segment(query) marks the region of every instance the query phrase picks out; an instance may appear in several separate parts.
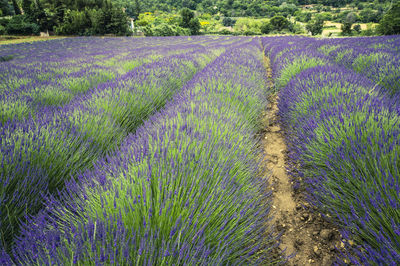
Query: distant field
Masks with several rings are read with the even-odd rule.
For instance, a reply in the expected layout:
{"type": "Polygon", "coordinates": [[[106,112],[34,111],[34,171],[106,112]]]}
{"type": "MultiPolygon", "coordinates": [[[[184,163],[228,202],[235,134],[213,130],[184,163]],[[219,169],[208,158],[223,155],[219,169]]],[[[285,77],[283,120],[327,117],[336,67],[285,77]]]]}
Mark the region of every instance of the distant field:
{"type": "MultiPolygon", "coordinates": [[[[331,36],[338,36],[341,32],[341,28],[342,24],[340,23],[333,22],[329,21],[327,21],[324,23],[324,27],[326,28],[323,29],[322,36],[330,36],[331,33],[331,36]]],[[[357,23],[352,26],[358,24],[361,26],[361,30],[366,30],[368,26],[368,24],[364,23],[357,23]]],[[[373,24],[372,26],[374,27],[379,24],[373,24]]]]}
{"type": "MultiPolygon", "coordinates": [[[[304,261],[313,261],[318,265],[337,260],[344,263],[384,265],[387,260],[400,265],[400,36],[356,38],[312,38],[303,36],[247,37],[219,36],[180,36],[143,38],[119,37],[35,38],[1,39],[0,60],[0,265],[258,265],[283,263],[287,258],[278,247],[281,234],[285,246],[288,234],[293,239],[290,250],[302,251],[304,261]],[[272,169],[292,176],[286,181],[288,198],[292,197],[292,184],[312,208],[341,230],[335,237],[322,233],[321,223],[308,234],[303,228],[317,213],[311,212],[299,217],[297,211],[304,206],[293,200],[293,210],[283,215],[288,222],[283,225],[271,223],[271,217],[283,209],[272,200],[282,187],[271,188],[270,179],[272,169]],[[263,147],[264,139],[281,134],[283,148],[273,150],[281,156],[270,156],[267,163],[262,159],[272,151],[271,145],[263,147]],[[272,99],[277,99],[275,117],[270,122],[265,120],[271,108],[272,99]],[[312,242],[300,246],[298,236],[307,235],[312,242]],[[267,124],[273,134],[265,135],[267,124]],[[292,231],[297,222],[299,232],[292,231]]],[[[337,27],[337,23],[326,23],[330,27],[337,27]]]]}

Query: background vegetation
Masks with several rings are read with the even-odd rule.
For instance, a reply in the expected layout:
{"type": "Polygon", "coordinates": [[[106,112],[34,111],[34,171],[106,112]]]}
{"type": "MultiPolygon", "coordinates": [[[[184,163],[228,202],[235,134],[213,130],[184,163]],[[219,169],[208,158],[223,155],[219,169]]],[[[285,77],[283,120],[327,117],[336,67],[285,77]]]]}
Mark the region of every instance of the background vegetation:
{"type": "Polygon", "coordinates": [[[182,1],[162,0],[13,0],[0,0],[0,35],[37,35],[41,32],[48,32],[52,35],[103,35],[107,34],[120,35],[170,36],[207,34],[232,35],[289,34],[301,34],[329,36],[353,36],[388,35],[400,33],[400,0],[378,0],[372,1],[352,0],[271,0],[267,1],[257,0],[248,0],[244,1],[234,0],[186,0],[182,1]]]}

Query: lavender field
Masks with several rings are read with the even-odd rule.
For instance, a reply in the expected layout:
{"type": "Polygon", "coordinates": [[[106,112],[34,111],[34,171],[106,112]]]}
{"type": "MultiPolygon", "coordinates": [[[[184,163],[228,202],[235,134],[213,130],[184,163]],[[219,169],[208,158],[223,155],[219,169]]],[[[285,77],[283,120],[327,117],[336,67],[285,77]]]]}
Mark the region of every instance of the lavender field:
{"type": "Polygon", "coordinates": [[[264,128],[263,115],[271,97],[278,97],[278,117],[288,147],[286,168],[295,186],[303,188],[310,204],[340,230],[345,248],[336,252],[335,264],[396,265],[400,264],[400,104],[400,36],[359,38],[319,39],[304,37],[271,37],[183,36],[161,38],[71,38],[0,46],[0,265],[262,265],[287,263],[291,257],[279,248],[280,233],[271,222],[273,212],[270,174],[262,158],[268,149],[260,145],[264,128]],[[268,78],[269,67],[273,76],[268,78]]]}

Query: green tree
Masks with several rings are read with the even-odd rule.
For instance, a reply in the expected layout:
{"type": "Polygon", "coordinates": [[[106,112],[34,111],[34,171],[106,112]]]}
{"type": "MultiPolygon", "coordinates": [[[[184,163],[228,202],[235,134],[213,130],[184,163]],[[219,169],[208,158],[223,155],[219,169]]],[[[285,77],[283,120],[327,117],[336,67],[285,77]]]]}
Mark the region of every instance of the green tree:
{"type": "Polygon", "coordinates": [[[353,28],[356,33],[359,34],[361,33],[361,25],[360,24],[356,24],[356,26],[355,24],[353,28]]]}
{"type": "Polygon", "coordinates": [[[9,0],[0,0],[0,12],[1,12],[3,16],[13,15],[13,10],[8,1],[9,0]]]}
{"type": "Polygon", "coordinates": [[[371,8],[367,8],[360,11],[360,14],[359,14],[361,22],[366,23],[373,22],[375,23],[379,21],[379,17],[378,12],[371,9],[371,8]]]}
{"type": "Polygon", "coordinates": [[[352,33],[352,29],[351,31],[352,25],[352,23],[348,22],[345,21],[345,23],[344,21],[341,27],[342,33],[340,33],[344,36],[350,36],[352,33]]]}
{"type": "Polygon", "coordinates": [[[306,29],[314,36],[322,33],[323,29],[324,21],[322,17],[320,16],[315,16],[317,17],[313,20],[309,21],[306,25],[306,29]]]}
{"type": "Polygon", "coordinates": [[[182,2],[182,6],[186,8],[188,8],[192,10],[196,10],[197,3],[195,1],[191,0],[183,0],[182,2]]]}
{"type": "Polygon", "coordinates": [[[272,31],[272,27],[270,23],[268,22],[264,23],[263,23],[261,27],[261,33],[264,34],[268,34],[272,31]]]}
{"type": "Polygon", "coordinates": [[[164,22],[152,28],[151,29],[151,36],[173,36],[190,35],[190,33],[189,29],[185,29],[175,25],[170,25],[164,22]]]}
{"type": "Polygon", "coordinates": [[[294,13],[298,10],[297,6],[293,4],[288,4],[286,1],[282,3],[279,7],[282,13],[288,14],[290,15],[294,15],[294,13]]]}
{"type": "Polygon", "coordinates": [[[176,36],[176,33],[172,27],[166,23],[162,23],[156,26],[157,27],[152,28],[152,36],[176,36]]]}
{"type": "Polygon", "coordinates": [[[224,17],[224,20],[223,18],[222,23],[225,27],[229,27],[229,26],[233,27],[235,24],[236,22],[237,21],[229,17],[224,17]]]}
{"type": "Polygon", "coordinates": [[[32,22],[34,21],[34,9],[33,2],[30,0],[22,0],[22,8],[24,12],[24,16],[29,20],[32,22]]]}
{"type": "Polygon", "coordinates": [[[21,11],[16,1],[17,0],[12,0],[12,2],[14,10],[15,15],[20,15],[21,13],[21,11]]]}
{"type": "Polygon", "coordinates": [[[133,4],[129,5],[126,10],[127,14],[136,20],[139,18],[139,14],[140,14],[142,10],[141,5],[139,1],[140,0],[135,0],[133,4]]]}
{"type": "Polygon", "coordinates": [[[181,19],[180,26],[184,28],[189,28],[190,19],[191,21],[194,17],[194,12],[187,8],[185,8],[180,11],[181,19]]]}
{"type": "Polygon", "coordinates": [[[194,18],[189,21],[189,28],[192,36],[193,35],[198,35],[201,27],[200,23],[198,19],[199,18],[194,18]]]}
{"type": "Polygon", "coordinates": [[[49,28],[49,21],[47,17],[46,13],[42,6],[41,7],[40,1],[37,0],[32,6],[32,15],[34,22],[38,24],[40,28],[41,31],[47,31],[49,28]]]}
{"type": "Polygon", "coordinates": [[[279,15],[271,18],[270,23],[272,27],[273,30],[282,31],[284,29],[288,29],[290,24],[290,22],[284,17],[279,15]]]}
{"type": "Polygon", "coordinates": [[[127,18],[120,8],[113,6],[111,10],[111,16],[109,24],[107,25],[107,29],[108,33],[112,33],[121,36],[127,35],[129,32],[128,24],[127,23],[127,18]]]}
{"type": "Polygon", "coordinates": [[[342,32],[341,34],[345,36],[349,36],[352,35],[352,26],[356,19],[356,17],[354,13],[348,13],[342,24],[341,30],[342,28],[342,32]]]}
{"type": "Polygon", "coordinates": [[[92,25],[91,20],[87,12],[83,11],[73,10],[67,10],[65,13],[64,20],[60,25],[56,27],[56,33],[62,35],[85,35],[86,32],[87,34],[92,27],[92,25]]]}
{"type": "Polygon", "coordinates": [[[142,9],[141,10],[141,6],[139,0],[135,0],[135,9],[134,18],[137,19],[139,15],[140,14],[142,9]]]}
{"type": "Polygon", "coordinates": [[[295,16],[297,21],[305,22],[309,22],[311,20],[312,16],[313,15],[309,12],[296,11],[295,16]]]}
{"type": "Polygon", "coordinates": [[[6,30],[7,34],[14,35],[27,35],[38,34],[40,30],[38,25],[29,21],[27,21],[25,16],[23,15],[15,15],[17,16],[13,16],[11,20],[7,23],[6,30]]]}
{"type": "Polygon", "coordinates": [[[387,35],[400,34],[400,2],[396,2],[392,7],[383,17],[380,22],[378,27],[378,31],[380,34],[387,35]]]}
{"type": "Polygon", "coordinates": [[[201,27],[200,23],[198,19],[194,17],[194,12],[188,9],[189,8],[185,8],[180,11],[181,17],[180,26],[184,28],[188,28],[190,31],[192,36],[193,35],[198,35],[201,27]]]}

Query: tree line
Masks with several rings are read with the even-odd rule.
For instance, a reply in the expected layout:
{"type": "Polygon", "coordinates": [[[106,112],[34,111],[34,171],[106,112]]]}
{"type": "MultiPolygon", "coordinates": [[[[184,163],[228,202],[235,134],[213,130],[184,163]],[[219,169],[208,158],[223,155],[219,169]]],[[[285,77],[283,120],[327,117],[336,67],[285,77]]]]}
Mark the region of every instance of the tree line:
{"type": "Polygon", "coordinates": [[[129,34],[128,19],[127,15],[122,8],[118,6],[109,0],[23,0],[19,3],[15,0],[10,3],[5,0],[0,0],[5,4],[1,10],[4,15],[12,15],[12,19],[0,19],[0,34],[20,34],[24,35],[37,34],[40,32],[51,32],[58,35],[102,35],[106,34],[125,35],[129,34]]]}
{"type": "MultiPolygon", "coordinates": [[[[343,7],[347,5],[360,6],[372,4],[378,8],[380,6],[391,2],[391,0],[376,0],[372,1],[364,0],[266,0],[184,0],[180,1],[172,0],[141,0],[140,2],[141,12],[155,12],[153,11],[175,12],[185,8],[202,13],[208,13],[213,15],[217,14],[221,14],[226,17],[265,17],[267,13],[269,17],[280,15],[287,17],[287,15],[292,15],[299,10],[300,6],[308,5],[312,5],[324,7],[332,7],[334,8],[343,7]]],[[[113,0],[118,4],[127,8],[129,15],[134,16],[134,10],[136,10],[136,1],[128,0],[113,0]]]]}
{"type": "Polygon", "coordinates": [[[236,21],[235,16],[249,17],[260,17],[270,19],[269,23],[265,23],[256,32],[251,29],[241,32],[231,32],[227,30],[224,34],[243,34],[248,35],[273,33],[285,31],[293,33],[300,33],[304,32],[304,26],[292,22],[293,18],[299,22],[305,23],[305,29],[315,35],[321,34],[325,21],[334,21],[342,24],[342,35],[349,35],[361,34],[360,23],[381,23],[376,31],[363,31],[366,35],[383,34],[400,34],[400,28],[399,0],[390,1],[384,0],[366,1],[358,0],[354,1],[346,0],[243,0],[219,0],[215,1],[201,0],[186,0],[180,1],[162,0],[0,0],[0,30],[0,34],[22,35],[37,34],[42,31],[60,35],[102,35],[106,34],[125,35],[131,34],[128,24],[128,18],[133,18],[143,33],[148,36],[195,35],[200,33],[201,26],[198,17],[204,17],[209,16],[216,20],[223,16],[222,24],[227,27],[233,27],[236,21]],[[147,21],[145,14],[154,9],[159,10],[167,10],[162,13],[172,15],[167,21],[158,18],[153,21],[147,21]],[[348,5],[345,10],[334,7],[348,5]],[[310,10],[303,6],[313,4],[310,10]],[[7,15],[11,17],[3,18],[7,15]]]}

